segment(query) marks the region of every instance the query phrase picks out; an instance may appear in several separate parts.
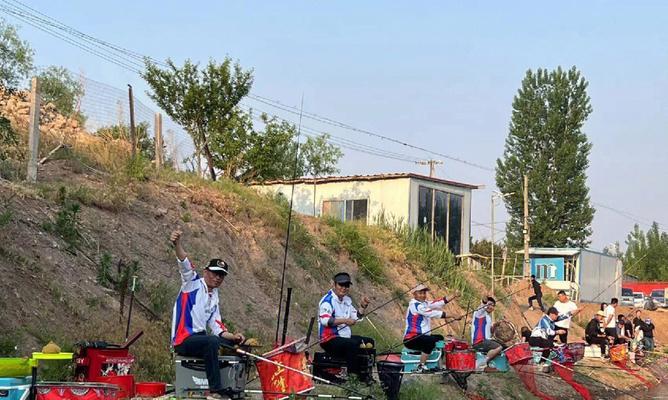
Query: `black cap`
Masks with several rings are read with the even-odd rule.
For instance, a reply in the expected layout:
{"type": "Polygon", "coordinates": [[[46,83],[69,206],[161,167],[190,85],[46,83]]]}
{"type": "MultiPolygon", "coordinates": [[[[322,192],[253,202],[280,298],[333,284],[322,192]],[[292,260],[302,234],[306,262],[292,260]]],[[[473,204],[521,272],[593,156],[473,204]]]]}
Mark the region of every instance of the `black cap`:
{"type": "Polygon", "coordinates": [[[563,290],[559,290],[557,294],[560,295],[566,295],[566,292],[563,290]]]}
{"type": "Polygon", "coordinates": [[[559,312],[556,307],[551,307],[548,309],[546,314],[554,314],[558,315],[559,313],[559,312]]]}
{"type": "Polygon", "coordinates": [[[336,274],[333,278],[334,282],[339,284],[343,284],[348,283],[352,285],[352,283],[351,278],[349,274],[345,272],[341,272],[336,274]]]}
{"type": "Polygon", "coordinates": [[[209,263],[205,269],[209,270],[216,273],[220,273],[226,275],[229,273],[229,266],[224,260],[215,258],[217,259],[210,259],[209,263]]]}

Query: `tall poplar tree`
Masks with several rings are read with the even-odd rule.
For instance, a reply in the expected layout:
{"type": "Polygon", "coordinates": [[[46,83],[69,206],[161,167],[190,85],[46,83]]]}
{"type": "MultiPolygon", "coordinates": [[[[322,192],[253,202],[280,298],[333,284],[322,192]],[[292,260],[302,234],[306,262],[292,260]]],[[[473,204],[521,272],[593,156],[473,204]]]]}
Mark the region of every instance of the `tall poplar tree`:
{"type": "Polygon", "coordinates": [[[554,70],[539,69],[535,72],[528,70],[514,99],[511,120],[503,157],[497,160],[496,173],[496,184],[503,193],[515,193],[507,198],[506,207],[510,217],[506,229],[508,244],[516,248],[522,245],[523,199],[523,175],[528,175],[529,185],[530,244],[534,246],[555,247],[577,246],[584,247],[590,243],[591,224],[595,210],[590,203],[586,172],[591,145],[583,131],[583,126],[592,110],[587,92],[588,83],[574,66],[567,72],[560,67],[554,70]]]}

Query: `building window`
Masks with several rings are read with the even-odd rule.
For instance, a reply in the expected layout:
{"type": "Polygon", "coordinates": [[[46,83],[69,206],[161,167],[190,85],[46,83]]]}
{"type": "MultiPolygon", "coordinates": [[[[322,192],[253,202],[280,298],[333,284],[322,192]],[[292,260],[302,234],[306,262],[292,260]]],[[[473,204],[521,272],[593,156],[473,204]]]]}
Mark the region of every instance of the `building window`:
{"type": "Polygon", "coordinates": [[[431,188],[420,186],[418,193],[418,226],[431,232],[432,237],[442,237],[446,242],[450,251],[454,254],[461,254],[461,248],[462,212],[463,196],[431,188]]]}
{"type": "Polygon", "coordinates": [[[368,212],[368,199],[359,199],[355,200],[333,200],[323,201],[322,208],[322,215],[328,217],[336,218],[342,221],[360,221],[366,224],[368,212]]]}

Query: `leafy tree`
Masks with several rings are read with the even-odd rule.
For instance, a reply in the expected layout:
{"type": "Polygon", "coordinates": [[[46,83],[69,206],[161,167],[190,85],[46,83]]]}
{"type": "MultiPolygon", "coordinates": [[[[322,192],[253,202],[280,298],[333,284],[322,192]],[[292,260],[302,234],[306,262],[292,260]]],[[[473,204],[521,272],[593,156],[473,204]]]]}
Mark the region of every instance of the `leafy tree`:
{"type": "MultiPolygon", "coordinates": [[[[343,154],[338,147],[329,143],[328,140],[330,137],[327,133],[316,137],[308,137],[306,141],[301,147],[301,151],[305,166],[304,175],[310,175],[316,178],[326,175],[334,174],[340,172],[336,165],[343,154]]],[[[314,179],[313,188],[313,216],[316,216],[316,201],[317,183],[314,179]]]]}
{"type": "Polygon", "coordinates": [[[233,64],[231,59],[227,58],[219,64],[212,60],[204,69],[200,70],[199,65],[187,60],[180,69],[171,60],[167,60],[167,68],[163,69],[146,60],[146,71],[142,74],[151,89],[149,96],[174,120],[184,126],[192,138],[197,150],[203,152],[207,160],[209,172],[212,180],[216,180],[217,174],[215,169],[216,161],[211,150],[211,144],[214,140],[221,147],[234,140],[229,137],[234,131],[231,127],[239,103],[250,91],[253,81],[252,70],[244,71],[238,63],[233,64]]]}
{"type": "Polygon", "coordinates": [[[627,248],[623,258],[623,262],[625,267],[625,272],[638,276],[642,280],[668,280],[668,233],[660,231],[658,223],[654,222],[646,234],[635,224],[633,231],[629,233],[626,240],[627,248]]]}
{"type": "Polygon", "coordinates": [[[520,247],[522,242],[523,196],[523,175],[529,175],[529,211],[531,226],[531,244],[535,246],[557,247],[572,246],[587,246],[592,231],[590,226],[595,211],[590,203],[589,192],[586,182],[586,173],[591,146],[582,128],[592,109],[587,91],[588,83],[574,66],[566,72],[560,68],[550,71],[541,68],[535,72],[528,70],[514,99],[512,115],[503,157],[497,160],[496,175],[497,186],[505,193],[513,193],[505,202],[510,218],[506,228],[509,247],[520,247]]]}
{"type": "Polygon", "coordinates": [[[53,103],[58,111],[64,115],[72,115],[75,111],[75,107],[78,100],[84,93],[82,82],[78,82],[66,68],[57,66],[50,66],[39,74],[41,93],[44,101],[53,103]]]}
{"type": "MultiPolygon", "coordinates": [[[[147,160],[155,160],[155,139],[149,135],[150,125],[146,122],[142,120],[135,128],[139,153],[147,160]]],[[[130,133],[130,127],[123,125],[113,125],[99,128],[94,134],[108,140],[112,140],[119,139],[129,141],[130,133]]]]}
{"type": "Polygon", "coordinates": [[[33,68],[33,58],[34,52],[27,41],[21,40],[15,26],[6,23],[4,20],[0,19],[0,86],[9,89],[15,89],[22,80],[28,77],[33,68]]]}

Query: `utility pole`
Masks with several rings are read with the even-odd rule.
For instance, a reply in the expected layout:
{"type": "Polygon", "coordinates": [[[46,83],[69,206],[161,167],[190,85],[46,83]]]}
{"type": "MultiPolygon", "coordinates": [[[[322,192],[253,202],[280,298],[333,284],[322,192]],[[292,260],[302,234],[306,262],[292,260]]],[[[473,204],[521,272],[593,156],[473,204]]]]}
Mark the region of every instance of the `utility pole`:
{"type": "Polygon", "coordinates": [[[154,131],[155,133],[155,161],[156,169],[159,170],[162,168],[163,162],[163,148],[162,125],[162,118],[160,113],[155,113],[154,131]]]}
{"type": "Polygon", "coordinates": [[[134,108],[133,91],[132,86],[128,84],[129,93],[128,91],[129,101],[130,125],[131,153],[133,159],[136,155],[136,136],[134,116],[134,108]]]}
{"type": "Polygon", "coordinates": [[[429,160],[421,161],[417,161],[416,164],[421,165],[429,165],[430,169],[430,173],[429,176],[434,178],[435,174],[435,165],[443,165],[443,161],[435,160],[431,159],[429,160]]]}
{"type": "Polygon", "coordinates": [[[528,216],[529,212],[528,201],[528,176],[524,175],[523,189],[524,207],[524,225],[523,229],[524,243],[524,253],[523,274],[526,279],[530,274],[529,246],[529,242],[530,238],[528,216]]]}
{"type": "Polygon", "coordinates": [[[499,199],[503,200],[506,197],[510,196],[514,194],[514,192],[510,193],[503,193],[496,191],[494,191],[491,196],[491,222],[490,226],[491,230],[491,266],[492,296],[494,292],[495,270],[494,272],[495,262],[495,230],[496,232],[495,223],[495,208],[496,204],[494,200],[499,199]]]}

